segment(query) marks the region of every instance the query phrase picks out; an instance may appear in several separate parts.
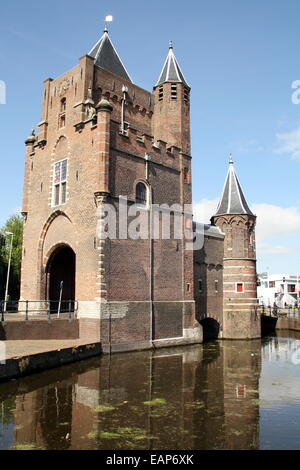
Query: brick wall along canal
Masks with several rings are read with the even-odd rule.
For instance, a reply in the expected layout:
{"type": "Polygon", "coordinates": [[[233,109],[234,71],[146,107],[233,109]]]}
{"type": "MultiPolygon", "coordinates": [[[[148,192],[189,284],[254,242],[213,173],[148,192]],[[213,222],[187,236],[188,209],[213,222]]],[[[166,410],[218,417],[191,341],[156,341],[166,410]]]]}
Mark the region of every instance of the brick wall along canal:
{"type": "Polygon", "coordinates": [[[280,332],[280,337],[270,337],[263,340],[210,342],[200,346],[108,356],[104,356],[6,383],[0,385],[0,449],[81,449],[130,450],[135,449],[164,450],[225,449],[300,449],[300,399],[299,394],[300,364],[300,334],[280,332]]]}

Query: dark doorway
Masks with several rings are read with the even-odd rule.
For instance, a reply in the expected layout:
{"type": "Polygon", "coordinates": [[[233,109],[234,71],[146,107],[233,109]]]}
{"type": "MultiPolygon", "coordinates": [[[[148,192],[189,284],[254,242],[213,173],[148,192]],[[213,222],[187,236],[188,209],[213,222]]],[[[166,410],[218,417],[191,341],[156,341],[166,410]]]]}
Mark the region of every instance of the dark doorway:
{"type": "Polygon", "coordinates": [[[67,246],[60,246],[51,257],[48,263],[47,269],[48,281],[48,298],[51,302],[51,312],[57,312],[59,304],[60,294],[62,287],[62,299],[61,312],[68,311],[71,306],[72,311],[74,309],[75,293],[75,282],[76,260],[76,256],[73,250],[67,246]]]}
{"type": "Polygon", "coordinates": [[[220,328],[220,326],[218,322],[212,318],[206,318],[199,322],[202,325],[203,329],[203,340],[205,341],[214,340],[218,339],[220,328]]]}

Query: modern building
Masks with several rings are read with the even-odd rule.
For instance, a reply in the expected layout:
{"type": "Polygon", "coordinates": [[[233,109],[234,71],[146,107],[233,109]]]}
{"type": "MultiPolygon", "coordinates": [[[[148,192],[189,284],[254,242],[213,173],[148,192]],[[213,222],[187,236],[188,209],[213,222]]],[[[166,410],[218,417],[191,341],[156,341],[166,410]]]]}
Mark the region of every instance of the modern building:
{"type": "Polygon", "coordinates": [[[287,306],[292,306],[299,302],[299,293],[300,289],[299,282],[299,275],[277,274],[263,274],[259,276],[258,296],[260,304],[266,306],[272,306],[275,304],[279,307],[283,308],[287,306]]]}

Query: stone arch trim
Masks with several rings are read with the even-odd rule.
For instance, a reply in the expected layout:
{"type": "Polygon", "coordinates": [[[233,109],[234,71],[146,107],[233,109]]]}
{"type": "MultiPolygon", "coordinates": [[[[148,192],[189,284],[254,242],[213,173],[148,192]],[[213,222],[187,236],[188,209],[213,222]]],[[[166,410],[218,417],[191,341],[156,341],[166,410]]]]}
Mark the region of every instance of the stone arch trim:
{"type": "Polygon", "coordinates": [[[136,200],[136,191],[138,184],[142,183],[143,184],[145,185],[147,193],[147,205],[148,207],[151,203],[152,196],[151,195],[151,186],[148,180],[141,178],[140,179],[136,179],[134,182],[133,189],[134,187],[134,192],[133,194],[135,202],[136,200]]]}
{"type": "Polygon", "coordinates": [[[46,273],[46,271],[49,261],[58,249],[60,247],[67,247],[71,249],[76,254],[75,250],[71,243],[67,243],[63,241],[59,241],[54,245],[53,245],[43,257],[43,269],[46,273]]]}
{"type": "MultiPolygon", "coordinates": [[[[54,251],[52,253],[48,253],[44,256],[44,247],[45,241],[48,231],[54,220],[58,217],[63,216],[73,225],[72,222],[68,215],[64,212],[60,210],[56,210],[50,215],[44,225],[39,238],[38,247],[38,264],[37,268],[38,292],[38,297],[43,300],[45,289],[45,283],[46,269],[49,258],[54,251]]],[[[71,246],[70,247],[76,254],[75,247],[70,243],[65,241],[61,240],[56,242],[52,249],[56,250],[59,245],[71,246]]],[[[77,239],[75,226],[73,226],[75,235],[75,239],[77,239]]]]}

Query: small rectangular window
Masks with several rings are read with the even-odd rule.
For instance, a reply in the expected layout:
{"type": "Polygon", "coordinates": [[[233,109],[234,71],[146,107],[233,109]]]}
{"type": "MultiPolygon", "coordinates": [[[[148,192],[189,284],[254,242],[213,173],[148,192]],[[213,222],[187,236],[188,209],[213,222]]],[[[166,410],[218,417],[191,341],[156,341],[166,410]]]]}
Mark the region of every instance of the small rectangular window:
{"type": "Polygon", "coordinates": [[[200,293],[201,293],[203,289],[202,281],[200,278],[198,281],[198,289],[200,293]]]}
{"type": "Polygon", "coordinates": [[[236,286],[236,292],[239,293],[243,293],[244,291],[244,283],[237,283],[236,286]]]}
{"type": "Polygon", "coordinates": [[[215,292],[217,293],[219,288],[218,281],[219,280],[215,280],[215,292]]]}
{"type": "Polygon", "coordinates": [[[191,291],[191,284],[188,283],[187,286],[187,292],[190,293],[191,291]]]}

